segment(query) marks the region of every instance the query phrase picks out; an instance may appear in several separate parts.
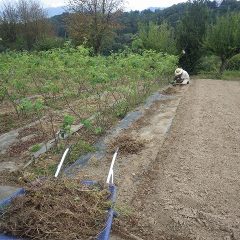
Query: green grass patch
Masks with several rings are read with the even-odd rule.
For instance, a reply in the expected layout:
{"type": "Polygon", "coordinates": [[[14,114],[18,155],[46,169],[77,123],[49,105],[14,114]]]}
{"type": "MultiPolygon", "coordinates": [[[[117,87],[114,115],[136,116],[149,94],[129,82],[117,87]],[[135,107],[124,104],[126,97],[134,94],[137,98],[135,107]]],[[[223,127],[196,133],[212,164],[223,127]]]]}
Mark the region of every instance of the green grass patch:
{"type": "Polygon", "coordinates": [[[95,152],[96,150],[96,148],[91,144],[85,141],[80,139],[72,148],[69,155],[67,162],[67,164],[69,164],[73,163],[81,156],[91,152],[95,152]]]}
{"type": "Polygon", "coordinates": [[[41,149],[41,145],[40,144],[36,144],[34,145],[30,148],[30,150],[33,154],[34,153],[40,150],[41,149]]]}
{"type": "Polygon", "coordinates": [[[225,71],[223,74],[222,79],[227,80],[236,80],[240,81],[240,71],[225,71]]]}
{"type": "Polygon", "coordinates": [[[47,166],[37,167],[33,168],[33,174],[36,176],[54,176],[55,172],[56,172],[58,163],[53,163],[55,164],[51,164],[46,167],[47,166]]]}
{"type": "Polygon", "coordinates": [[[199,74],[196,76],[194,76],[194,78],[201,79],[217,79],[224,80],[239,81],[240,79],[240,71],[223,71],[225,72],[221,75],[217,72],[203,72],[199,74]]]}

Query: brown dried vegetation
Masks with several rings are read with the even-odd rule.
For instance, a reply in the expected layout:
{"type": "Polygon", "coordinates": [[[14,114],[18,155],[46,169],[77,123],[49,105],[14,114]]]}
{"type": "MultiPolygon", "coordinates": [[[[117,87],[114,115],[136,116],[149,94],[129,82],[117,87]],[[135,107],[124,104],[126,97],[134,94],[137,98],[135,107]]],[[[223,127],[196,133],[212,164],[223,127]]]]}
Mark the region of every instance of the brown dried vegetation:
{"type": "Polygon", "coordinates": [[[107,215],[107,211],[110,206],[109,199],[109,191],[99,186],[94,185],[90,187],[84,185],[78,180],[61,179],[59,180],[52,179],[41,181],[32,184],[26,188],[26,194],[13,200],[12,204],[6,209],[0,222],[0,231],[8,233],[16,236],[33,239],[49,239],[53,240],[62,239],[68,240],[77,239],[92,239],[103,229],[107,215]]]}

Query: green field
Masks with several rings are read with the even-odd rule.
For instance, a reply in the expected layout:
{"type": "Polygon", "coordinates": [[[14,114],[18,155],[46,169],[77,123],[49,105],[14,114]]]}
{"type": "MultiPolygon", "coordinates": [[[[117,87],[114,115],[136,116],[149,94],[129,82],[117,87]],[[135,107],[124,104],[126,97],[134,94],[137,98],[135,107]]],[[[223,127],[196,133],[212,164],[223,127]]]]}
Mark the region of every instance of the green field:
{"type": "Polygon", "coordinates": [[[78,147],[73,152],[76,156],[72,157],[71,161],[79,154],[90,148],[93,142],[118,120],[124,117],[128,112],[146,99],[152,93],[169,82],[177,65],[178,57],[171,55],[157,53],[152,50],[146,50],[139,54],[126,50],[120,53],[107,56],[92,56],[90,50],[81,46],[77,48],[67,47],[63,48],[42,52],[8,52],[0,55],[0,66],[1,70],[0,77],[1,84],[0,93],[0,134],[6,133],[14,129],[21,128],[18,133],[22,138],[34,135],[34,138],[20,143],[10,147],[8,154],[14,157],[27,150],[31,154],[40,149],[40,144],[56,137],[56,133],[60,130],[67,134],[71,134],[71,126],[82,123],[91,136],[85,131],[81,136],[65,142],[60,148],[62,152],[67,144],[74,144],[78,147]],[[35,126],[25,127],[34,122],[38,122],[35,126]]]}

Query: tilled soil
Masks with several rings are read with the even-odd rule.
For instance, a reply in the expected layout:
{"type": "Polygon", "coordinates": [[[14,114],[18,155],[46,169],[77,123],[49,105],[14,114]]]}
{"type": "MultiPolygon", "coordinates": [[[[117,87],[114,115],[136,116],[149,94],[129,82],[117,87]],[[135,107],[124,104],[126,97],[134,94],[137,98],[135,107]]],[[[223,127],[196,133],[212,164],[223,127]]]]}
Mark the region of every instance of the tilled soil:
{"type": "MultiPolygon", "coordinates": [[[[134,185],[134,192],[125,203],[132,207],[140,219],[138,223],[140,231],[133,229],[134,234],[143,239],[160,239],[189,240],[193,239],[202,240],[240,240],[240,234],[240,143],[240,82],[229,82],[213,80],[196,80],[190,86],[183,97],[178,108],[176,116],[163,144],[159,143],[158,154],[149,164],[147,168],[139,177],[139,181],[134,185]]],[[[125,191],[119,191],[119,200],[124,202],[126,192],[133,189],[133,187],[125,185],[125,191]]],[[[111,239],[128,239],[121,237],[114,237],[111,239]]]]}

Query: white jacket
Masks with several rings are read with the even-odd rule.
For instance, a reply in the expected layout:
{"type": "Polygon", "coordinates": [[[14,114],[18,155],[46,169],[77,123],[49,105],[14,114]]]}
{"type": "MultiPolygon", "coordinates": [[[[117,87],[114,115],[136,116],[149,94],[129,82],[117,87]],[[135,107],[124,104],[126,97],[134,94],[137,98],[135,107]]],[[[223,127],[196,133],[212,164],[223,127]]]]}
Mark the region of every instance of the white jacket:
{"type": "Polygon", "coordinates": [[[184,70],[183,71],[181,75],[181,79],[183,79],[182,85],[183,84],[188,84],[190,80],[189,74],[184,70]]]}
{"type": "Polygon", "coordinates": [[[189,80],[190,78],[188,73],[187,73],[184,69],[181,75],[181,79],[186,80],[186,79],[189,80]]]}

